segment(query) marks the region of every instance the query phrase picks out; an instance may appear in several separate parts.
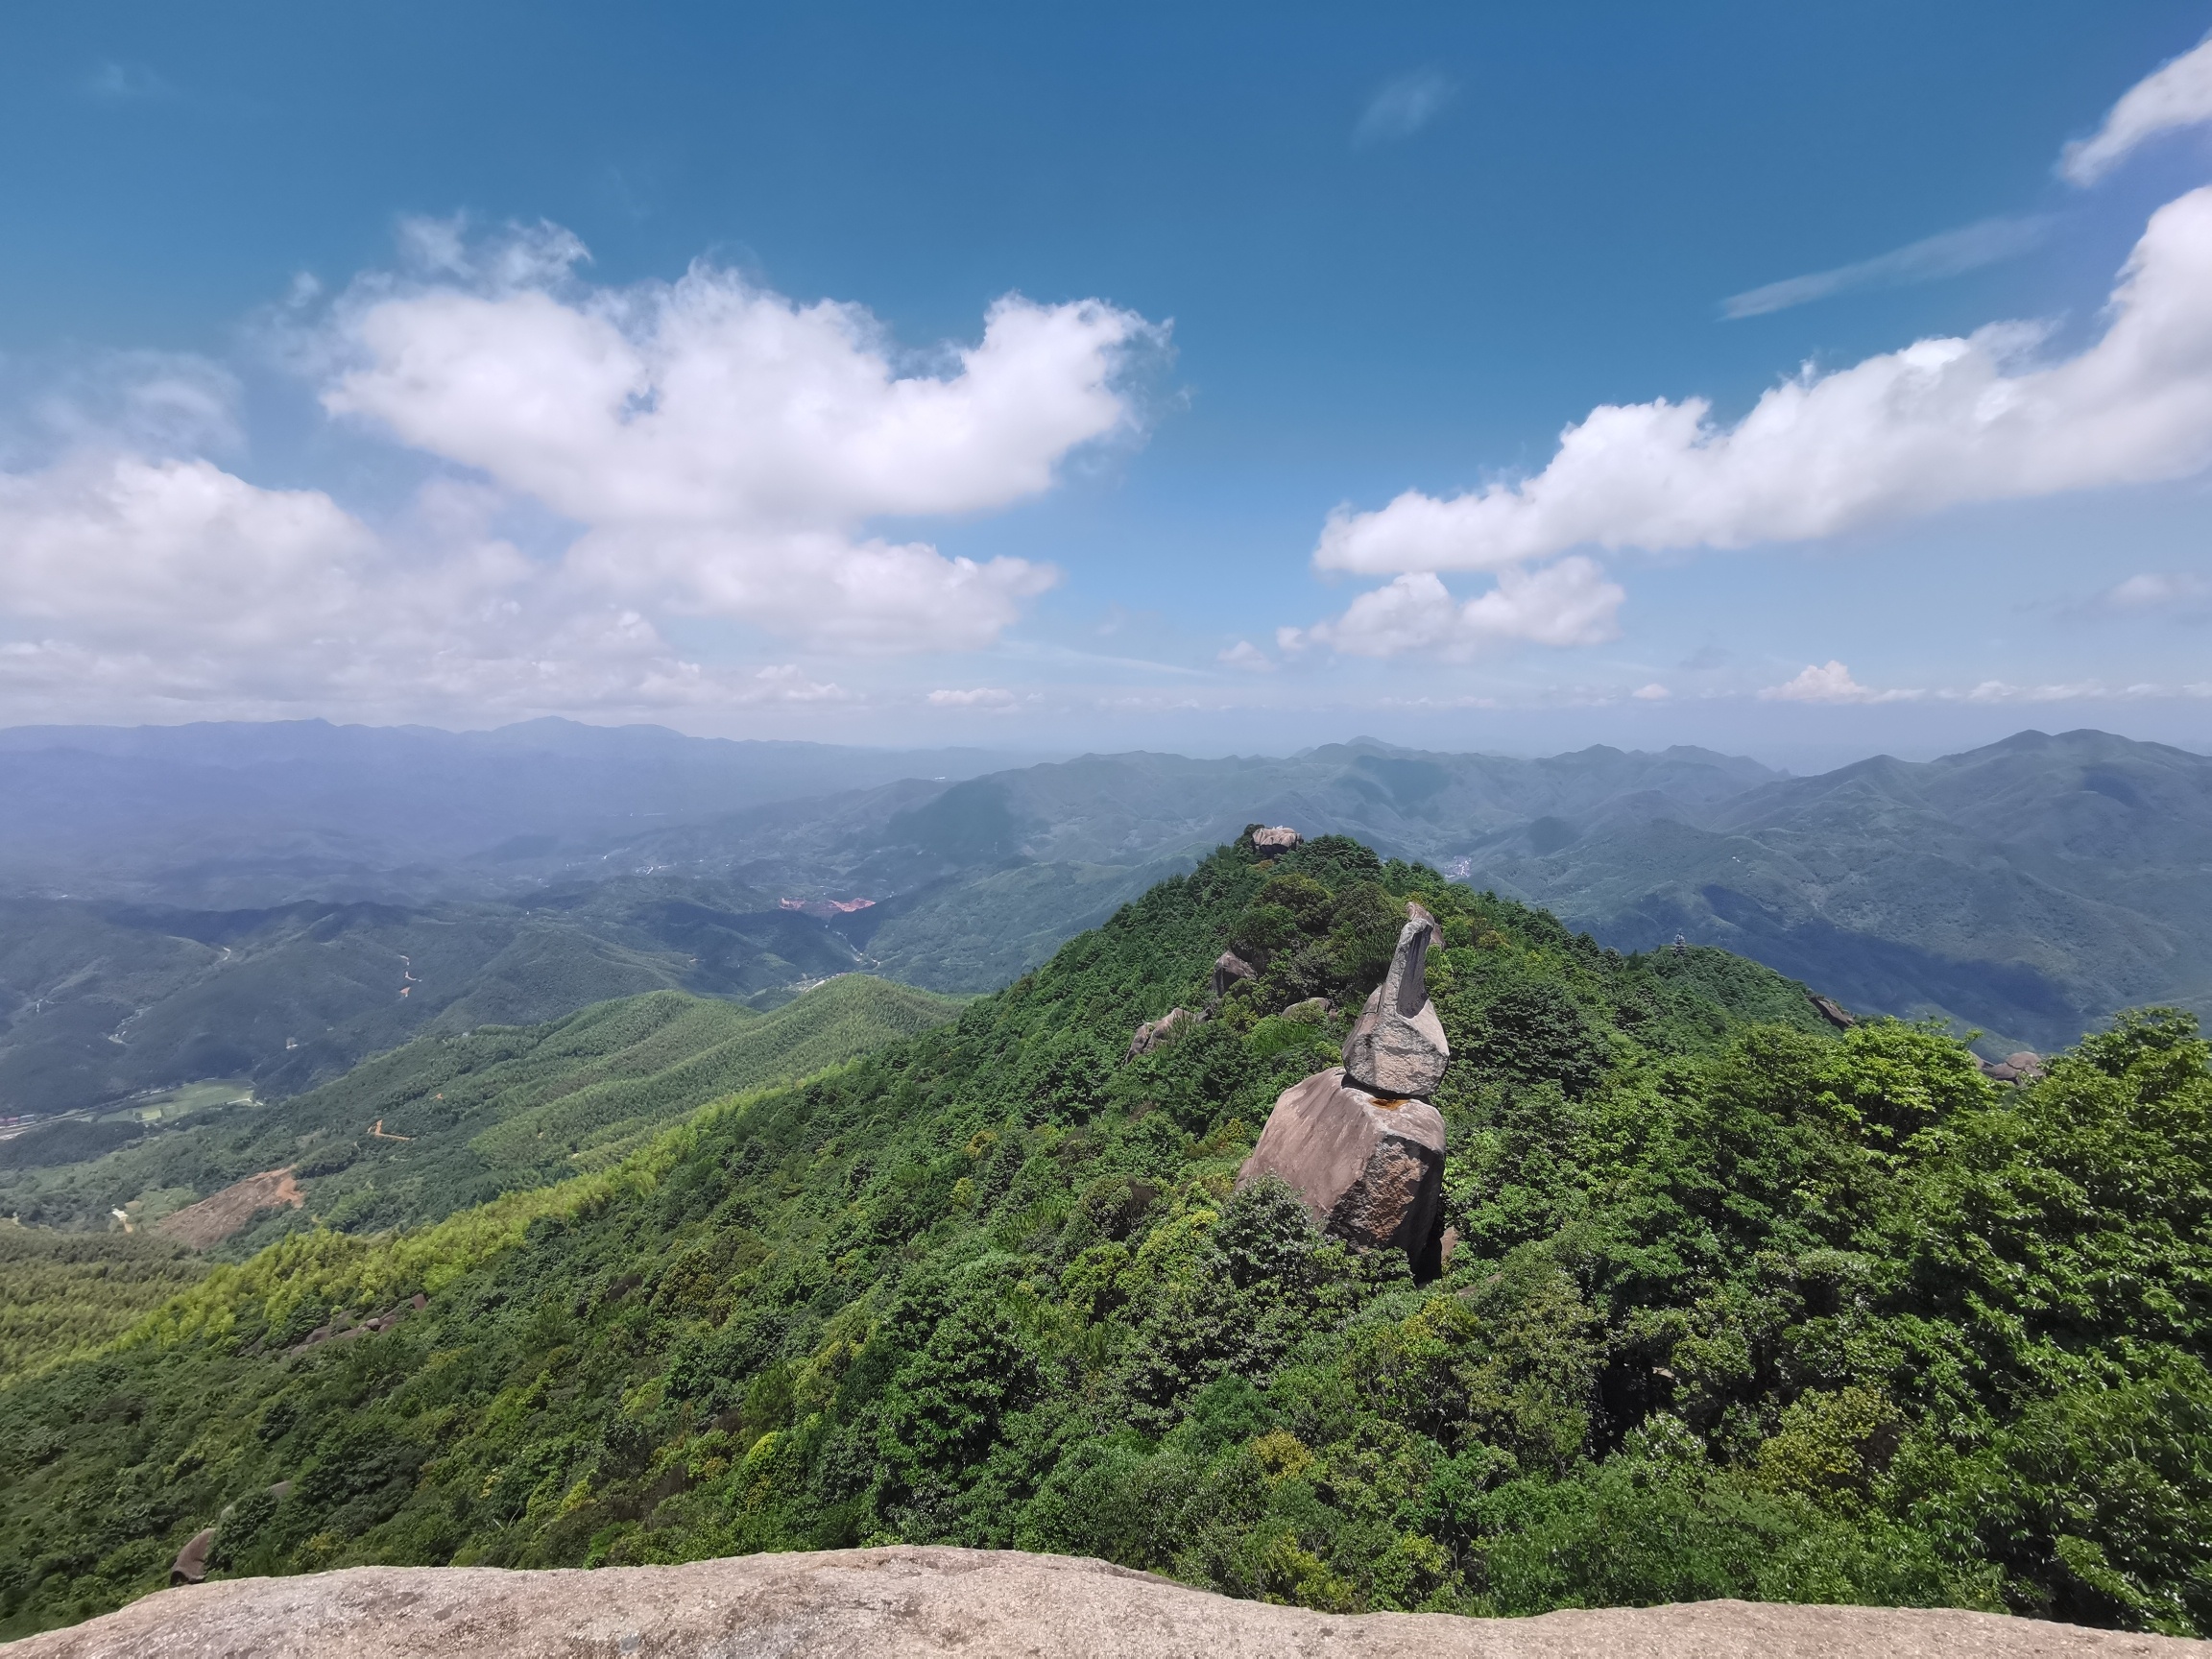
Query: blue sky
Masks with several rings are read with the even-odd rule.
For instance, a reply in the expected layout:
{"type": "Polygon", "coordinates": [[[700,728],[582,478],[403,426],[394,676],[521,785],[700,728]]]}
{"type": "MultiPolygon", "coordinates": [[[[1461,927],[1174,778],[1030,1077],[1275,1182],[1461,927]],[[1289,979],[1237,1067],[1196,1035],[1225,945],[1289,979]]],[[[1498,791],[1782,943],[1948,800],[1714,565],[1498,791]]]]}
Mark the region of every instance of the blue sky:
{"type": "MultiPolygon", "coordinates": [[[[2212,517],[2195,381],[2106,385],[2115,276],[2168,204],[2166,271],[2184,290],[2212,145],[2199,118],[2138,122],[2063,177],[2062,147],[2090,138],[2128,89],[2205,38],[2212,4],[1914,6],[971,8],[79,7],[0,24],[0,721],[302,715],[479,725],[541,712],[835,740],[1276,750],[1364,732],[1424,745],[1517,750],[1700,741],[1803,764],[2084,724],[2212,748],[2212,517]],[[1871,428],[1848,405],[1890,352],[2025,319],[1942,373],[2056,401],[2035,436],[1871,428]],[[1548,475],[1564,427],[1659,398],[1709,402],[1702,437],[1652,435],[1548,475]],[[1774,387],[1874,366],[1815,404],[1800,449],[1714,448],[1774,387]]],[[[2150,349],[2178,362],[2184,315],[2150,349]]]]}

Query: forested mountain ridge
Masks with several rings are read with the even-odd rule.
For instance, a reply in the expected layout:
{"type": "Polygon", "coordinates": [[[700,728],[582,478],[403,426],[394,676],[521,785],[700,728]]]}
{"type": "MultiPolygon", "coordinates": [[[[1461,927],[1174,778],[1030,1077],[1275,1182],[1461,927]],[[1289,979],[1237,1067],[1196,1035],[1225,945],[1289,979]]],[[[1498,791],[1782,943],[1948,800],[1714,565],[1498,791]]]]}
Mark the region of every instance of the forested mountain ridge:
{"type": "Polygon", "coordinates": [[[2043,1082],[2002,1092],[1941,1032],[1879,1020],[1835,1034],[1791,980],[1708,948],[1621,958],[1539,914],[1327,838],[1270,860],[1241,841],[1152,891],[961,1018],[818,1080],[702,1116],[614,1167],[381,1239],[307,1233],[212,1276],[112,1350],[0,1392],[0,1613],[16,1631],[83,1617],[157,1581],[178,1544],[216,1517],[219,1571],[294,1571],[352,1561],[598,1564],[907,1538],[1090,1553],[1238,1593],[1328,1607],[1445,1607],[1497,1612],[1727,1596],[1984,1605],[2191,1633],[2212,1624],[2212,1561],[2192,1519],[2212,1509],[2212,1382],[2203,1365],[2212,1228],[2212,1072],[2185,1016],[2134,1016],[2056,1060],[2043,1082]],[[1277,1092],[1332,1061],[1343,1020],[1309,1022],[1313,996],[1351,1007],[1379,977],[1411,896],[1443,922],[1429,983],[1455,1056],[1437,1102],[1452,1131],[1445,1206],[1458,1244],[1434,1284],[1320,1237],[1286,1189],[1231,1184],[1277,1092]],[[1264,966],[1176,1042],[1125,1061],[1133,1025],[1202,999],[1213,958],[1232,946],[1264,966]],[[421,1293],[427,1305],[374,1334],[301,1344],[421,1293]]]}
{"type": "Polygon", "coordinates": [[[560,1020],[532,1026],[491,1025],[418,1038],[301,1095],[266,1105],[248,1099],[197,1115],[173,1129],[138,1127],[138,1139],[103,1156],[80,1157],[78,1124],[50,1125],[0,1143],[0,1207],[25,1224],[72,1230],[104,1229],[115,1214],[142,1228],[251,1174],[281,1167],[293,1172],[301,1205],[274,1210],[221,1247],[239,1256],[310,1224],[355,1232],[421,1224],[499,1195],[612,1164],[673,1120],[710,1100],[811,1075],[954,1017],[957,1001],[865,975],[844,974],[764,1016],[741,1005],[666,991],[599,1003],[560,1020]]]}
{"type": "Polygon", "coordinates": [[[1992,746],[1923,764],[1878,757],[1818,777],[1767,781],[1709,811],[1631,827],[1599,827],[1545,855],[1487,861],[1479,874],[1625,949],[1647,948],[1685,933],[1816,979],[1849,1004],[1902,1013],[1936,1012],[1997,1033],[2000,1046],[2060,1046],[2124,1005],[2153,999],[2212,1012],[2212,759],[2166,746],[2081,731],[2055,736],[2027,732],[1992,746]]]}
{"type": "MultiPolygon", "coordinates": [[[[362,862],[340,881],[252,840],[211,846],[229,876],[125,865],[111,892],[0,900],[0,1115],[79,1109],[197,1078],[249,1079],[268,1098],[295,1093],[418,1032],[552,1019],[594,1000],[666,987],[770,1005],[814,978],[856,969],[951,993],[995,990],[1253,819],[1356,835],[1381,850],[1547,907],[1617,948],[1647,949],[1682,936],[1749,954],[1864,1010],[1942,1017],[1987,1032],[1984,1053],[2062,1046],[2122,1006],[2152,1000],[2212,1011],[2212,759],[2095,733],[2027,734],[1930,763],[1873,759],[1808,780],[1695,748],[1643,755],[1599,747],[1543,759],[1422,753],[1361,740],[1278,758],[1098,755],[965,777],[912,777],[796,800],[785,793],[805,777],[883,776],[884,755],[805,750],[797,762],[653,732],[560,728],[543,738],[490,733],[541,771],[577,750],[583,798],[611,777],[645,791],[615,829],[614,805],[560,805],[545,831],[455,853],[476,808],[466,800],[414,864],[362,862]],[[200,907],[207,894],[248,890],[287,899],[247,909],[200,907]],[[829,899],[866,906],[816,916],[782,903],[829,899]]],[[[322,823],[320,736],[284,727],[264,740],[306,753],[298,800],[273,805],[267,832],[322,823]]],[[[508,828],[524,820],[541,779],[500,806],[508,828]]],[[[26,875],[0,835],[0,891],[26,875]]],[[[379,733],[338,733],[334,740],[376,747],[379,733]]]]}

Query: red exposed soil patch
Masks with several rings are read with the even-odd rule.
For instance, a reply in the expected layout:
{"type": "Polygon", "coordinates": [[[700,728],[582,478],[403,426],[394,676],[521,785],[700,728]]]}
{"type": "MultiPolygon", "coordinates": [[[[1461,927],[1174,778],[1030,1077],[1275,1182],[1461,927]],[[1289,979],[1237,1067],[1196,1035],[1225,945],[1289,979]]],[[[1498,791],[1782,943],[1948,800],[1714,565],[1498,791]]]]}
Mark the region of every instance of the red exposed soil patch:
{"type": "Polygon", "coordinates": [[[301,1209],[306,1198],[289,1167],[254,1174],[162,1219],[153,1231],[197,1249],[205,1249],[245,1229],[261,1213],[286,1204],[301,1209]]]}

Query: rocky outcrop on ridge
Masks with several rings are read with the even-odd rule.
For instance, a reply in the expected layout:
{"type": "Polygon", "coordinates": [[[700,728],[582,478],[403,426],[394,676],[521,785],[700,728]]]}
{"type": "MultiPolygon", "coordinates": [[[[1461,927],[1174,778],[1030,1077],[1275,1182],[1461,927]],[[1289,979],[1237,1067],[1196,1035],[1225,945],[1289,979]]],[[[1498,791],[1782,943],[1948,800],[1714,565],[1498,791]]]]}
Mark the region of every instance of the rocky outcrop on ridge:
{"type": "Polygon", "coordinates": [[[1296,830],[1286,827],[1258,828],[1251,832],[1252,845],[1262,852],[1284,852],[1296,848],[1304,839],[1296,830]]]}
{"type": "Polygon", "coordinates": [[[1151,1051],[1179,1030],[1203,1022],[1204,1016],[1177,1006],[1158,1020],[1139,1024],[1123,1056],[1125,1063],[1151,1051]]]}
{"type": "Polygon", "coordinates": [[[525,1572],[482,1568],[359,1568],[310,1575],[205,1583],[158,1593],[83,1625],[28,1638],[10,1647],[11,1659],[781,1659],[801,1654],[851,1659],[1011,1659],[1077,1654],[1091,1659],[2199,1659],[2212,1644],[2111,1632],[1970,1612],[1712,1602],[1491,1620],[1411,1614],[1332,1615],[1226,1598],[1097,1561],[954,1548],[893,1548],[726,1558],[679,1566],[525,1572]]]}
{"type": "Polygon", "coordinates": [[[1258,971],[1255,967],[1233,952],[1224,950],[1216,960],[1212,973],[1210,987],[1212,998],[1217,1001],[1238,981],[1256,978],[1258,971]]]}
{"type": "Polygon", "coordinates": [[[1416,1262],[1430,1244],[1438,1219],[1446,1131],[1438,1110],[1424,1100],[1378,1096],[1348,1082],[1342,1069],[1332,1069],[1292,1087],[1279,1097],[1256,1147],[1239,1171],[1238,1186],[1273,1173],[1296,1189],[1324,1231],[1365,1248],[1401,1248],[1416,1262]]]}
{"type": "Polygon", "coordinates": [[[1417,902],[1407,903],[1408,919],[1402,928],[1386,978],[1370,997],[1341,1049],[1346,1077],[1357,1087],[1386,1096],[1426,1098],[1441,1080],[1450,1055],[1449,1044],[1425,986],[1425,958],[1432,943],[1440,943],[1440,930],[1432,916],[1417,902]]]}
{"type": "Polygon", "coordinates": [[[1426,953],[1439,934],[1434,918],[1418,903],[1409,903],[1387,975],[1372,995],[1342,1046],[1343,1066],[1309,1078],[1280,1094],[1253,1152],[1238,1171],[1238,1187],[1272,1173],[1297,1190],[1323,1229],[1362,1247],[1403,1249],[1421,1279],[1436,1274],[1445,1135],[1442,1117],[1425,1097],[1442,1079],[1451,1049],[1424,982],[1426,953]]]}

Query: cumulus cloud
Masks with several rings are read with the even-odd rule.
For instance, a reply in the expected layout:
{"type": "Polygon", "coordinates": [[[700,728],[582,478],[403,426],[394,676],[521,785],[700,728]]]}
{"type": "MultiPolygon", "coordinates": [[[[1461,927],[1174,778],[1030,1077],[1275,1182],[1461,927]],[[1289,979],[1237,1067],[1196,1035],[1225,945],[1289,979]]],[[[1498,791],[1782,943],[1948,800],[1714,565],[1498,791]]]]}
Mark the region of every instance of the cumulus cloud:
{"type": "Polygon", "coordinates": [[[1382,588],[1358,595],[1340,616],[1304,629],[1279,630],[1278,642],[1287,652],[1325,646],[1344,655],[1382,658],[1420,652],[1462,659],[1505,642],[1524,641],[1562,647],[1598,643],[1618,637],[1618,611],[1625,596],[1593,560],[1575,555],[1534,571],[1508,567],[1491,589],[1465,602],[1457,601],[1432,571],[1407,572],[1382,588]]]}
{"type": "Polygon", "coordinates": [[[2212,122],[2212,34],[2196,47],[2169,61],[2130,88],[2111,108],[2096,134],[2065,146],[2056,170],[2063,179],[2080,187],[2095,183],[2143,143],[2161,133],[2212,122]]]}
{"type": "Polygon", "coordinates": [[[1960,275],[2030,251],[2048,238],[2053,221],[2046,216],[1994,218],[1931,236],[1869,259],[1761,286],[1723,301],[1721,316],[1732,321],[1768,314],[1863,288],[1902,286],[1960,275]]]}
{"type": "Polygon", "coordinates": [[[1669,687],[1661,683],[1653,682],[1636,688],[1629,694],[1636,700],[1653,702],[1669,700],[1673,695],[1669,687]]]}
{"type": "Polygon", "coordinates": [[[1011,690],[996,687],[975,687],[972,688],[939,688],[927,693],[927,701],[931,706],[940,708],[999,709],[1012,707],[1017,699],[1011,690]]]}
{"type": "Polygon", "coordinates": [[[2000,323],[1965,338],[1929,339],[1828,374],[1808,371],[1767,393],[1734,427],[1717,424],[1704,398],[1601,407],[1563,433],[1556,454],[1540,474],[1444,499],[1409,491],[1379,511],[1332,513],[1314,554],[1319,567],[1381,574],[1407,570],[1503,569],[1586,544],[1664,550],[1812,539],[1949,506],[2186,476],[2212,463],[2212,189],[2199,189],[2158,209],[2123,270],[2103,337],[2069,359],[2041,362],[2042,326],[2000,323]]]}
{"type": "Polygon", "coordinates": [[[81,368],[31,400],[12,447],[44,452],[0,472],[0,704],[12,718],[265,715],[335,710],[382,719],[600,710],[627,714],[690,705],[841,700],[846,693],[791,666],[710,671],[683,661],[640,611],[584,590],[495,531],[508,498],[494,488],[451,477],[431,478],[397,515],[374,527],[320,490],[260,487],[202,455],[160,451],[235,438],[234,383],[211,366],[150,357],[136,362],[137,382],[107,359],[81,368]]]}
{"type": "Polygon", "coordinates": [[[1268,672],[1275,669],[1276,662],[1248,640],[1240,639],[1219,653],[1217,660],[1225,665],[1250,672],[1268,672]]]}
{"type": "Polygon", "coordinates": [[[1007,556],[978,563],[866,533],[871,519],[970,513],[1004,506],[1047,491],[1070,451],[1136,427],[1137,410],[1121,385],[1132,354],[1162,343],[1163,330],[1096,300],[1048,305],[1009,295],[989,308],[980,341],[947,349],[930,364],[901,362],[881,324],[856,304],[795,301],[704,263],[674,282],[595,289],[572,276],[583,246],[551,227],[475,250],[453,226],[434,221],[410,228],[415,277],[363,283],[338,306],[325,405],[333,414],[373,422],[410,445],[482,472],[585,527],[565,560],[572,575],[618,597],[737,619],[837,650],[966,649],[987,644],[1058,576],[1052,567],[1007,556]]]}
{"type": "Polygon", "coordinates": [[[1919,689],[1875,689],[1857,684],[1845,664],[1833,659],[1823,665],[1809,665],[1789,682],[1760,690],[1760,699],[1812,703],[1866,705],[1916,700],[1924,695],[1919,689]]]}
{"type": "Polygon", "coordinates": [[[1457,89],[1448,78],[1434,71],[1419,71],[1400,77],[1383,86],[1368,104],[1354,131],[1354,144],[1360,147],[1408,138],[1435,120],[1451,103],[1457,89]]]}

